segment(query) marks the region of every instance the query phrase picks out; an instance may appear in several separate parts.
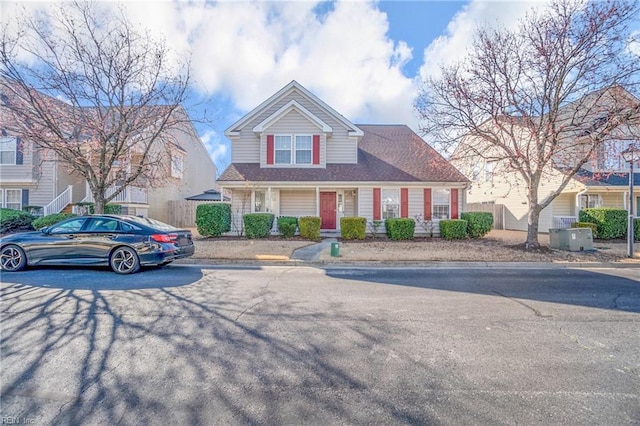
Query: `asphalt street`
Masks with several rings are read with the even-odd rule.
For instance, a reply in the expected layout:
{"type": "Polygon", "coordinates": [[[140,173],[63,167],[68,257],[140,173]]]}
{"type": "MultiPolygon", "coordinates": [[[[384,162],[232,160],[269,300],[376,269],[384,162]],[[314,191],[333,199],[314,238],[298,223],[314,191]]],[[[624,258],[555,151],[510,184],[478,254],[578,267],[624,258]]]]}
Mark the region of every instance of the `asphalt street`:
{"type": "Polygon", "coordinates": [[[483,424],[640,425],[640,274],[638,269],[498,268],[324,268],[305,266],[219,266],[175,265],[122,277],[106,269],[52,268],[33,269],[1,276],[1,414],[3,424],[107,425],[152,424],[483,424]]]}

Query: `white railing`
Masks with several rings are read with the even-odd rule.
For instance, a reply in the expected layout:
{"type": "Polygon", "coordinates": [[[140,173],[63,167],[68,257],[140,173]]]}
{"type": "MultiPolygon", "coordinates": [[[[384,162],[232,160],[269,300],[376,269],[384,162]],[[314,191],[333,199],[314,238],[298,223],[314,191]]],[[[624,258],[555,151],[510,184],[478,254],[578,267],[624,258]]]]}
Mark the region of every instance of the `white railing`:
{"type": "Polygon", "coordinates": [[[68,205],[72,202],[72,192],[74,186],[70,185],[52,201],[43,208],[43,213],[45,216],[50,214],[59,213],[68,205]]]}
{"type": "MultiPolygon", "coordinates": [[[[116,197],[109,201],[111,203],[124,203],[147,204],[147,189],[145,188],[130,186],[126,186],[116,197]]],[[[113,186],[108,188],[105,194],[107,198],[111,196],[121,188],[120,186],[113,186]]],[[[88,189],[87,194],[83,202],[94,202],[92,194],[88,189]]]]}
{"type": "Polygon", "coordinates": [[[578,217],[574,216],[554,216],[553,219],[553,228],[562,229],[567,229],[571,227],[571,224],[578,221],[578,217]]]}

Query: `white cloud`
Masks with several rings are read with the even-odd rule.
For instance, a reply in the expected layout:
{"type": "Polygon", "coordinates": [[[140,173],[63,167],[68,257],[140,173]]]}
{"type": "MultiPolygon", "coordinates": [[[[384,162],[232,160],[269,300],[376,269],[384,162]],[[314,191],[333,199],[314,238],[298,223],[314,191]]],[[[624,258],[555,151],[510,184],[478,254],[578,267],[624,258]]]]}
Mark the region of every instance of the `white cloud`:
{"type": "MultiPolygon", "coordinates": [[[[228,166],[227,156],[229,147],[227,142],[214,130],[209,130],[204,132],[204,134],[200,135],[200,138],[217,168],[228,166]]],[[[217,171],[221,173],[222,169],[217,171]]]]}
{"type": "Polygon", "coordinates": [[[472,42],[475,30],[479,26],[490,26],[498,24],[506,28],[515,28],[518,24],[519,19],[523,18],[528,11],[537,6],[544,6],[550,2],[546,0],[532,1],[513,1],[509,2],[478,0],[472,0],[465,8],[456,14],[447,27],[447,33],[435,39],[424,51],[424,62],[419,72],[419,76],[423,79],[429,76],[437,75],[441,65],[446,65],[462,59],[468,52],[472,42]]]}

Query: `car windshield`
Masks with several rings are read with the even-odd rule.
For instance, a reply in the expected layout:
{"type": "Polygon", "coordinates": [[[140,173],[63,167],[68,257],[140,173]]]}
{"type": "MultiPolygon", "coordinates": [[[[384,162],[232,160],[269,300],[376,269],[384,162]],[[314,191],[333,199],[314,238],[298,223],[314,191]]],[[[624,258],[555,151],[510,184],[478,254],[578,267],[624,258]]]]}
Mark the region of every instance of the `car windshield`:
{"type": "Polygon", "coordinates": [[[174,231],[179,229],[167,224],[150,218],[134,216],[127,218],[132,221],[137,222],[144,225],[152,227],[159,230],[168,231],[174,231]]]}

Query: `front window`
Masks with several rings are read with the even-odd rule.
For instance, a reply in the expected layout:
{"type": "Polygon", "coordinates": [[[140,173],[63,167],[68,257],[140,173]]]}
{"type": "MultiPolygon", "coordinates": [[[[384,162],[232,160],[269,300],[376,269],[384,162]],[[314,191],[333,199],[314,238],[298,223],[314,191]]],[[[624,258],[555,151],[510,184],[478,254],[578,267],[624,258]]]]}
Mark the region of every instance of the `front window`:
{"type": "Polygon", "coordinates": [[[396,218],[400,217],[400,189],[382,189],[381,193],[382,199],[382,219],[396,218]]]}
{"type": "Polygon", "coordinates": [[[254,208],[254,212],[265,212],[267,211],[266,200],[267,200],[265,191],[256,191],[255,194],[254,208]]]}
{"type": "Polygon", "coordinates": [[[449,219],[450,205],[450,190],[446,189],[434,189],[432,195],[433,199],[432,216],[435,219],[449,219]]]}
{"type": "Polygon", "coordinates": [[[16,163],[17,139],[9,137],[2,137],[0,140],[0,165],[15,165],[16,163]]]}
{"type": "Polygon", "coordinates": [[[584,208],[594,208],[601,207],[602,205],[602,199],[600,195],[598,194],[585,194],[581,195],[581,207],[584,208]]]}
{"type": "Polygon", "coordinates": [[[292,145],[291,140],[291,136],[286,135],[286,136],[281,135],[277,135],[275,138],[275,164],[291,164],[291,151],[292,145]]]}
{"type": "Polygon", "coordinates": [[[5,202],[4,207],[15,210],[22,210],[22,189],[7,189],[5,192],[5,202]]]}
{"type": "Polygon", "coordinates": [[[297,135],[295,147],[296,153],[295,160],[296,158],[296,164],[311,164],[312,160],[312,136],[304,135],[297,135]]]}

